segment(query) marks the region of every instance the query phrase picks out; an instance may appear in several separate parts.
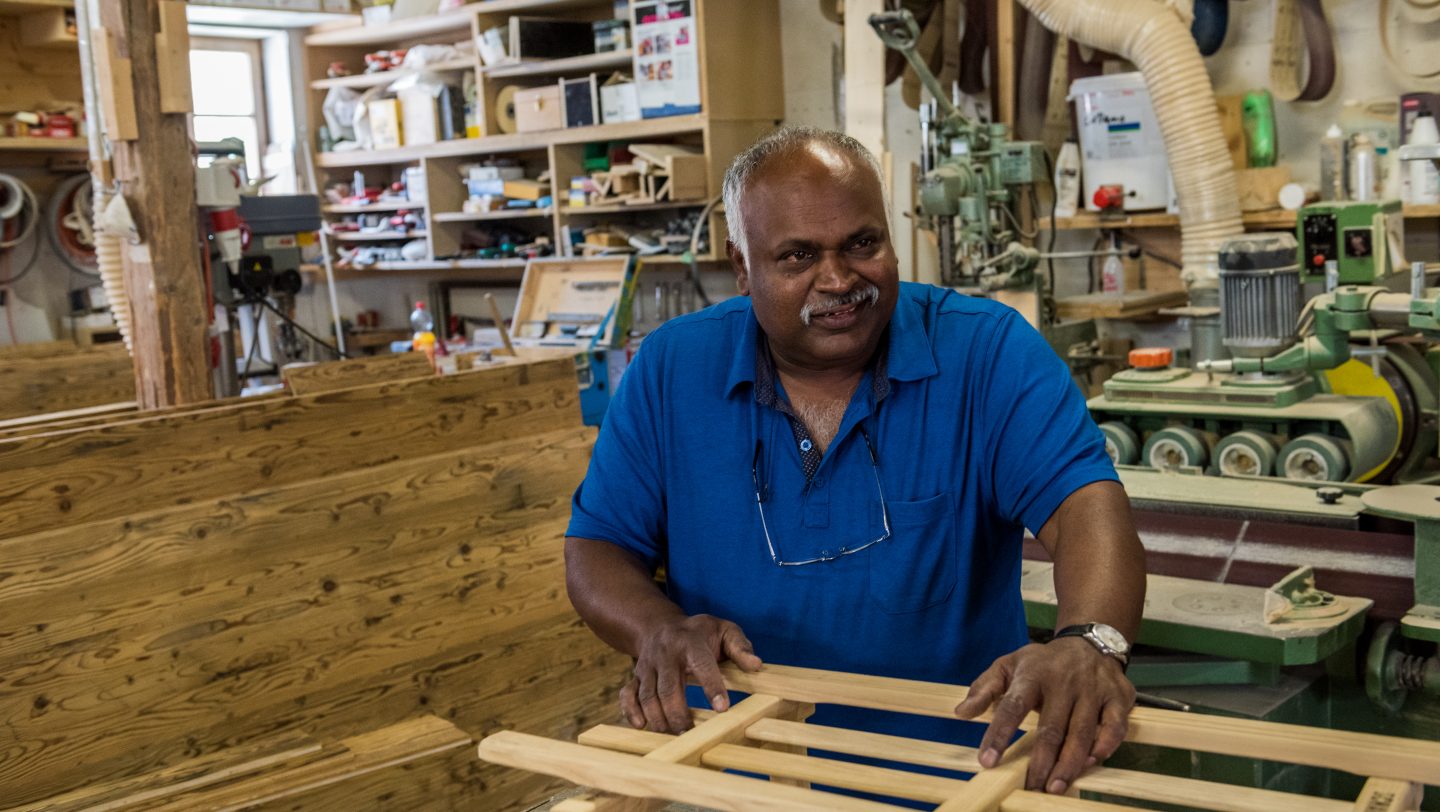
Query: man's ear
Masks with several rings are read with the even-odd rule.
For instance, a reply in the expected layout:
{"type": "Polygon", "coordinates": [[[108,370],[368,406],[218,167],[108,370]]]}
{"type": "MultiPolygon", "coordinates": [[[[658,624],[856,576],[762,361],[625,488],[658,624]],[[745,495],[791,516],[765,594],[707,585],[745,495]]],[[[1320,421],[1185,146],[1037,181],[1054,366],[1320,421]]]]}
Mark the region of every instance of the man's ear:
{"type": "Polygon", "coordinates": [[[740,295],[745,296],[750,295],[748,272],[745,262],[745,257],[733,241],[726,239],[726,251],[732,265],[736,278],[737,289],[740,295]]]}

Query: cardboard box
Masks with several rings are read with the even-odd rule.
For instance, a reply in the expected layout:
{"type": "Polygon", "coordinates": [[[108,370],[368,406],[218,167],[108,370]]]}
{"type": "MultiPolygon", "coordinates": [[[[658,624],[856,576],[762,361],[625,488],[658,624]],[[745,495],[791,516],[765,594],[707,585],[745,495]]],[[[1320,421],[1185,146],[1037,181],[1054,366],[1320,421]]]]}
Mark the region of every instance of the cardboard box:
{"type": "Polygon", "coordinates": [[[419,145],[436,143],[440,138],[438,107],[436,99],[428,87],[411,87],[397,93],[401,112],[402,128],[405,145],[419,145]]]}
{"type": "Polygon", "coordinates": [[[368,102],[367,109],[374,149],[396,148],[404,145],[402,118],[400,104],[397,99],[384,99],[368,102]]]}
{"type": "Polygon", "coordinates": [[[518,132],[530,132],[560,129],[564,127],[563,109],[559,84],[536,88],[520,90],[515,95],[516,128],[518,132]]]}
{"type": "Polygon", "coordinates": [[[606,124],[640,120],[641,113],[637,88],[634,82],[616,82],[606,84],[599,89],[602,115],[602,122],[606,124]]]}
{"type": "Polygon", "coordinates": [[[503,182],[504,195],[509,198],[521,200],[537,200],[550,193],[549,186],[536,180],[520,179],[516,180],[507,180],[503,182]]]}

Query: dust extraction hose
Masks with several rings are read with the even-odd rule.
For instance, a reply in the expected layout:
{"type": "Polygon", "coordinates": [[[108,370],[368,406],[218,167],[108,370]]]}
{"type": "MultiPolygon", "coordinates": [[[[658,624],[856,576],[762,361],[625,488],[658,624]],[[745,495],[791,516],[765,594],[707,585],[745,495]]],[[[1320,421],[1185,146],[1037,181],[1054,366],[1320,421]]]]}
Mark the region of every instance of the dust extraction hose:
{"type": "Polygon", "coordinates": [[[1137,65],[1145,79],[1164,139],[1179,202],[1184,279],[1189,289],[1218,287],[1218,250],[1224,240],[1243,233],[1238,191],[1210,80],[1189,27],[1169,5],[1149,0],[1019,0],[1045,26],[1079,43],[1123,56],[1137,65]]]}

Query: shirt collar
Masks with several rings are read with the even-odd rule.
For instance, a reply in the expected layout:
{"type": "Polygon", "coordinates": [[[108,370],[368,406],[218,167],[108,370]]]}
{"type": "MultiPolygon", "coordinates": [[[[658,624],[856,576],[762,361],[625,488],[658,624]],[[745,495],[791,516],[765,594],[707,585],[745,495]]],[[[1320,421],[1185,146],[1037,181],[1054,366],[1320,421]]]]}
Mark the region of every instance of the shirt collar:
{"type": "MultiPolygon", "coordinates": [[[[888,352],[884,353],[883,373],[890,381],[916,381],[938,374],[931,342],[922,320],[920,303],[910,296],[902,283],[888,331],[888,352]]],[[[726,383],[727,396],[743,383],[756,384],[756,357],[761,329],[752,306],[746,309],[746,322],[734,350],[726,383]]]]}

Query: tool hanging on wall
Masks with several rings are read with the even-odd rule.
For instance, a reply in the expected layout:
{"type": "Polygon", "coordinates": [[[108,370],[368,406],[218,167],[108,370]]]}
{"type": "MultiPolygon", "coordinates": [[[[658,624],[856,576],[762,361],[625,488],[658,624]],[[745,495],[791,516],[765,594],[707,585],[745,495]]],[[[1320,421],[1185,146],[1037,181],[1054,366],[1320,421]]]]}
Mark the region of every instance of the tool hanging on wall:
{"type": "MultiPolygon", "coordinates": [[[[1378,26],[1382,52],[1388,65],[1395,74],[1409,85],[1411,90],[1421,89],[1413,85],[1433,86],[1440,75],[1440,64],[1432,68],[1413,69],[1397,53],[1390,29],[1393,15],[1391,0],[1380,0],[1378,26]]],[[[1399,15],[1412,29],[1422,26],[1428,26],[1440,20],[1440,3],[1418,0],[1400,0],[1398,7],[1400,11],[1399,15]]],[[[1413,49],[1433,54],[1434,30],[1416,36],[1412,41],[1418,43],[1413,49]]]]}
{"type": "Polygon", "coordinates": [[[1270,67],[1271,91],[1282,101],[1315,101],[1325,98],[1333,87],[1336,74],[1336,61],[1332,31],[1320,0],[1276,0],[1270,67]],[[1302,62],[1308,63],[1308,73],[1303,87],[1299,84],[1302,62]]]}
{"type": "Polygon", "coordinates": [[[1202,56],[1210,56],[1216,53],[1222,46],[1226,36],[1228,25],[1228,0],[1195,0],[1193,8],[1193,19],[1191,25],[1191,32],[1195,39],[1202,56]]]}

